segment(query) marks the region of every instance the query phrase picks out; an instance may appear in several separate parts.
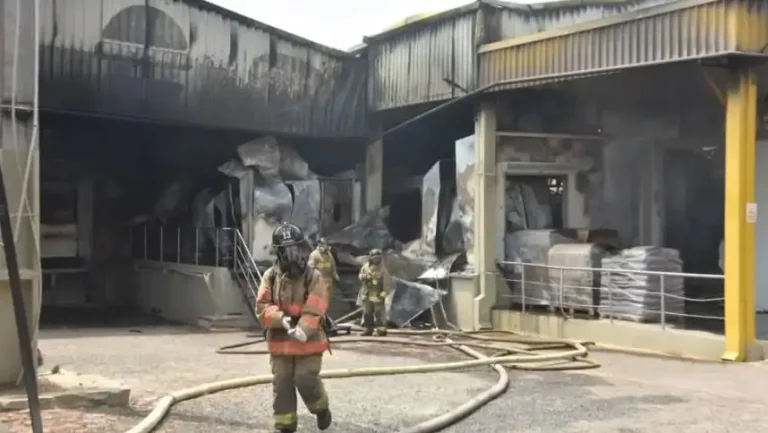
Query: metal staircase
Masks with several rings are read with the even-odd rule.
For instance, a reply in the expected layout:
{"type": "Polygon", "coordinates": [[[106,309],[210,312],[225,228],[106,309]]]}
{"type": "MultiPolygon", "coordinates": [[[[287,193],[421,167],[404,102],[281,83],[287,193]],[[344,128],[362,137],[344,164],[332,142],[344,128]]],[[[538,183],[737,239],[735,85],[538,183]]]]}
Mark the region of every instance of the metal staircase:
{"type": "Polygon", "coordinates": [[[262,275],[256,264],[244,238],[239,230],[234,229],[234,261],[232,271],[234,279],[240,288],[245,302],[253,319],[256,320],[256,314],[255,312],[258,289],[262,278],[262,275]]]}

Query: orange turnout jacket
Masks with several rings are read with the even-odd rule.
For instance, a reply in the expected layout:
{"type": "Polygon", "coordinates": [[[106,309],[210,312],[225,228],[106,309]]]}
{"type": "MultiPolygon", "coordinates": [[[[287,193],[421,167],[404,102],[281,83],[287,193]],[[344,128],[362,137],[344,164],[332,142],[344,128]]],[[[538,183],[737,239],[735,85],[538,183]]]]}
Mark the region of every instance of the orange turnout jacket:
{"type": "Polygon", "coordinates": [[[256,304],[257,319],[266,330],[266,335],[268,351],[273,355],[305,355],[320,354],[328,350],[328,340],[322,326],[322,321],[327,311],[329,300],[329,285],[316,269],[308,267],[304,276],[290,278],[281,272],[277,266],[273,266],[264,273],[258,292],[256,304]],[[307,336],[307,342],[302,342],[291,339],[281,323],[284,316],[290,317],[294,326],[299,326],[307,336]]]}

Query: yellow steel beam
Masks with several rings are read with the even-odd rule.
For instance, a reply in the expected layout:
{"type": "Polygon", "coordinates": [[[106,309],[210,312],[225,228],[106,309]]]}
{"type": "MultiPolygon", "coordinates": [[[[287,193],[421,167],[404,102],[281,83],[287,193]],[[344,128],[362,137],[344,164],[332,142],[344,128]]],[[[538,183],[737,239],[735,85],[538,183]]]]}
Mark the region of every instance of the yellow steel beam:
{"type": "Polygon", "coordinates": [[[725,231],[724,252],[725,280],[725,326],[726,348],[722,359],[732,361],[744,361],[750,346],[755,341],[755,221],[757,214],[755,199],[755,161],[757,98],[756,76],[754,70],[745,68],[736,72],[729,82],[726,97],[725,231]]]}

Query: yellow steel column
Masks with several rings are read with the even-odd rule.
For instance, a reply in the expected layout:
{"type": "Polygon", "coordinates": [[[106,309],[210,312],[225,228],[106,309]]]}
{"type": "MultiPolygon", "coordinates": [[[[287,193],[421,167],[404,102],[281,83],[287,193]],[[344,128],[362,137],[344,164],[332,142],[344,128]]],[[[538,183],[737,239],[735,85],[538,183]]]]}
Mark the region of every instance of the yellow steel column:
{"type": "Polygon", "coordinates": [[[756,75],[752,69],[746,68],[735,72],[728,86],[726,106],[725,161],[725,234],[724,248],[725,294],[725,326],[726,348],[722,359],[732,361],[745,361],[748,351],[755,338],[755,219],[757,215],[755,201],[755,160],[757,97],[756,75]]]}

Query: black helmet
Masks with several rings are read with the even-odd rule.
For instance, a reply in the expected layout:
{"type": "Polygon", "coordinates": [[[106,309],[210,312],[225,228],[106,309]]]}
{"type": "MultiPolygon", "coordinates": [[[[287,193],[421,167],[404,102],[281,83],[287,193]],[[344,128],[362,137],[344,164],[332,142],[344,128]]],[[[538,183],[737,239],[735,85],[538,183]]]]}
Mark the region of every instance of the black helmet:
{"type": "Polygon", "coordinates": [[[281,270],[290,277],[296,277],[305,274],[308,261],[306,242],[302,231],[297,227],[291,224],[283,223],[275,229],[272,235],[272,246],[277,257],[277,263],[281,270]]]}

